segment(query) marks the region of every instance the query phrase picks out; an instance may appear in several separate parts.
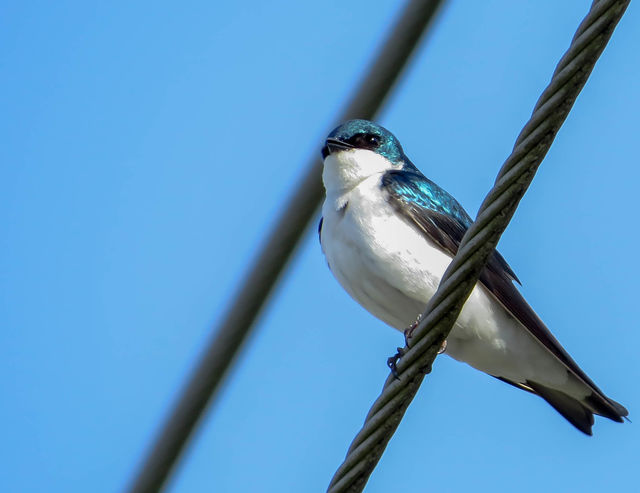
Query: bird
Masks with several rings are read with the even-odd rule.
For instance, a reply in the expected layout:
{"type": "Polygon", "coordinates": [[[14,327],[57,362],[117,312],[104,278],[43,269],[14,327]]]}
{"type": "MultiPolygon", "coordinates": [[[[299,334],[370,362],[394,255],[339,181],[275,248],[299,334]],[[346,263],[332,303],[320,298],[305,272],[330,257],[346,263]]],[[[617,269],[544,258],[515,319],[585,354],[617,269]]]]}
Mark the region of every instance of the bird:
{"type": "MultiPolygon", "coordinates": [[[[318,230],[321,247],[331,272],[348,294],[371,314],[395,329],[404,330],[413,326],[437,288],[445,270],[455,255],[464,234],[473,221],[455,198],[424,175],[406,155],[398,139],[387,129],[371,121],[356,119],[347,121],[330,132],[321,150],[323,161],[322,178],[326,194],[318,230]]],[[[604,394],[569,355],[522,296],[514,283],[521,283],[497,249],[490,257],[441,350],[453,358],[516,387],[541,397],[581,432],[591,436],[595,413],[620,423],[629,414],[626,408],[604,394]]]]}

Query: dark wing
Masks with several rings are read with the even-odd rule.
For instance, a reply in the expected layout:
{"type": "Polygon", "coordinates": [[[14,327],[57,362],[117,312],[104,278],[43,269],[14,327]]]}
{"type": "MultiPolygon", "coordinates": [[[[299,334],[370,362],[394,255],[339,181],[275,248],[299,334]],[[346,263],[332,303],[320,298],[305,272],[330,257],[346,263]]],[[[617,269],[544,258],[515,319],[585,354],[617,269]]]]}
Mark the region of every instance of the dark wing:
{"type": "MultiPolygon", "coordinates": [[[[455,256],[461,241],[472,220],[456,200],[446,192],[418,172],[399,170],[387,172],[383,177],[381,186],[388,192],[388,200],[405,219],[450,255],[455,256]]],[[[479,279],[480,283],[500,301],[507,310],[523,324],[528,331],[569,369],[594,391],[593,399],[598,402],[590,403],[598,413],[618,421],[627,414],[626,409],[605,396],[589,377],[583,372],[555,338],[529,305],[511,281],[519,281],[503,257],[496,250],[489,259],[486,266],[479,279]]],[[[551,403],[536,387],[530,389],[538,393],[551,403]]],[[[509,382],[521,388],[520,384],[509,382]]]]}
{"type": "MultiPolygon", "coordinates": [[[[398,170],[387,172],[382,178],[382,186],[389,194],[389,202],[407,219],[452,257],[457,253],[459,245],[466,231],[473,222],[471,218],[457,201],[448,193],[419,173],[398,170]]],[[[503,279],[517,292],[510,281],[520,282],[515,274],[502,256],[495,250],[487,264],[487,269],[497,277],[503,279]]],[[[487,276],[483,274],[480,279],[485,285],[492,284],[492,279],[482,279],[487,276]]]]}

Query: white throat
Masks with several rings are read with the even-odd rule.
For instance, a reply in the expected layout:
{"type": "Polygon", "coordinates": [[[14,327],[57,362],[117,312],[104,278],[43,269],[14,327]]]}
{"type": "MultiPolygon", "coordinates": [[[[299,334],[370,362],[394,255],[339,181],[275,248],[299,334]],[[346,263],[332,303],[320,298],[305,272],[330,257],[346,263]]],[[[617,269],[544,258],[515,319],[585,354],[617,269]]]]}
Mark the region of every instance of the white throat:
{"type": "Polygon", "coordinates": [[[340,197],[347,193],[364,181],[372,176],[381,174],[393,168],[392,163],[387,159],[381,155],[369,150],[363,149],[349,149],[332,153],[325,158],[322,177],[326,191],[327,197],[336,198],[340,197]]]}

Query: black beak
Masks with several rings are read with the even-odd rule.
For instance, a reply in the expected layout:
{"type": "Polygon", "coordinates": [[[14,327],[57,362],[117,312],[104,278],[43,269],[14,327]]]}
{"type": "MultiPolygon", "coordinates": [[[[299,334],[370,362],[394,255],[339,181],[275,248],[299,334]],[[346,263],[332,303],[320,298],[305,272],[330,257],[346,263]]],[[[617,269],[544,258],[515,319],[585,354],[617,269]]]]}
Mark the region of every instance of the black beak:
{"type": "Polygon", "coordinates": [[[326,141],[321,151],[323,160],[330,154],[339,150],[350,149],[354,147],[352,145],[336,139],[329,138],[326,141]]]}

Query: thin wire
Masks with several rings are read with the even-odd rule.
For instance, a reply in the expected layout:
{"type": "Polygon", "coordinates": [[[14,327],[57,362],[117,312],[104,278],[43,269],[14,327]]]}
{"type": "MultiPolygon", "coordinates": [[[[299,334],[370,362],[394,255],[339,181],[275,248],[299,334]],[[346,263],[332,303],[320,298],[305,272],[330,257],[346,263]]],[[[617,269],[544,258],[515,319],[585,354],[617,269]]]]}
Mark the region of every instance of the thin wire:
{"type": "Polygon", "coordinates": [[[596,0],[578,29],[567,52],[560,61],[548,86],[541,96],[530,119],[516,140],[513,151],[500,170],[494,186],[482,204],[476,220],[464,236],[457,254],[446,271],[437,291],[430,301],[404,355],[397,365],[398,380],[391,375],[387,378],[382,392],[370,410],[362,428],[353,441],[344,461],[335,474],[328,489],[330,493],[361,492],[425,376],[429,372],[438,350],[450,331],[485,264],[509,222],[560,128],[629,3],[629,0],[596,0]]]}
{"type": "MultiPolygon", "coordinates": [[[[214,337],[200,359],[144,459],[139,470],[127,491],[131,493],[147,493],[159,491],[163,486],[203,413],[219,386],[289,260],[324,196],[321,180],[321,162],[315,157],[307,167],[307,172],[297,185],[257,256],[251,264],[226,313],[217,326],[214,337]]],[[[378,111],[442,4],[444,0],[411,0],[389,33],[378,55],[357,87],[351,100],[337,122],[352,118],[372,118],[378,111]]]]}

